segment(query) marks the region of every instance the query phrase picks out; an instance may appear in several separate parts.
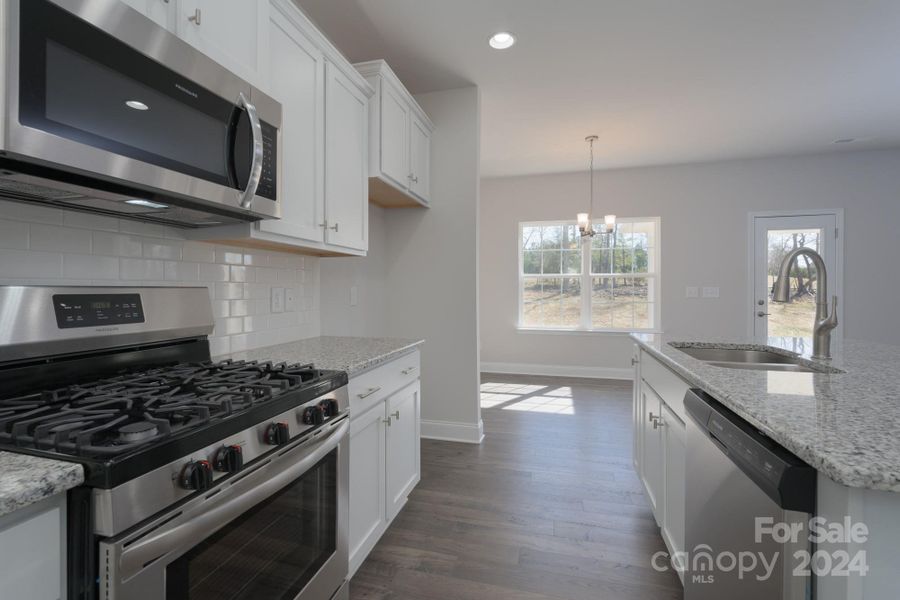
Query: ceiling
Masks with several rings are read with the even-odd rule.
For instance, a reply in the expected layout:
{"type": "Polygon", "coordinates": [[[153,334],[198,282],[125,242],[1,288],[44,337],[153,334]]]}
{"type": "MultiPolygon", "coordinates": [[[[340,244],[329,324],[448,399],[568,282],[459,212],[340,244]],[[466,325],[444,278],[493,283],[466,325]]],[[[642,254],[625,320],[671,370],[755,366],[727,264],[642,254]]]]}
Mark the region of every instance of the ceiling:
{"type": "Polygon", "coordinates": [[[900,1],[888,0],[296,0],[352,62],[384,57],[414,94],[476,84],[482,91],[482,173],[484,177],[586,170],[588,157],[584,136],[595,133],[601,137],[595,150],[598,169],[900,146],[900,1]],[[486,39],[500,29],[514,32],[519,41],[510,51],[491,50],[486,39]],[[857,138],[852,144],[833,144],[841,138],[857,138]]]}

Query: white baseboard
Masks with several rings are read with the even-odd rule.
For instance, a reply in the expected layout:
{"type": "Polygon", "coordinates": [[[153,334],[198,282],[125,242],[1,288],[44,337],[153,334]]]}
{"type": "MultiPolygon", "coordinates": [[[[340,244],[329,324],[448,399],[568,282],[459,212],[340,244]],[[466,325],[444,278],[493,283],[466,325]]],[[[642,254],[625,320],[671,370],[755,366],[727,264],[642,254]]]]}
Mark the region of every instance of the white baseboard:
{"type": "Polygon", "coordinates": [[[421,437],[429,439],[476,444],[480,444],[484,438],[483,423],[480,419],[477,426],[467,423],[452,422],[428,420],[421,420],[421,437]]]}
{"type": "Polygon", "coordinates": [[[507,363],[481,362],[481,372],[505,374],[553,376],[623,380],[632,380],[635,372],[630,368],[613,368],[559,365],[552,365],[521,363],[507,363]]]}

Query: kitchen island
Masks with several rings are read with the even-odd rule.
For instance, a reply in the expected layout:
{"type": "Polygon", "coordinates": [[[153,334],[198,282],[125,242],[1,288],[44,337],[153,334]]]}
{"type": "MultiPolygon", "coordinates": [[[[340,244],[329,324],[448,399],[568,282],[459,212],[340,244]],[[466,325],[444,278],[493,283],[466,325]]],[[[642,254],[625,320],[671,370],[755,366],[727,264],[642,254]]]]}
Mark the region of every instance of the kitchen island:
{"type": "MultiPolygon", "coordinates": [[[[801,355],[800,365],[825,372],[799,372],[724,368],[693,357],[678,348],[728,348],[746,350],[767,350],[788,355],[798,346],[796,340],[772,339],[768,347],[751,341],[712,341],[653,334],[636,334],[636,391],[651,378],[651,387],[660,399],[657,412],[674,414],[671,421],[684,423],[683,394],[688,387],[703,390],[726,408],[817,470],[817,515],[839,524],[847,517],[869,529],[865,543],[853,541],[820,544],[816,549],[832,554],[845,550],[851,557],[863,551],[869,573],[850,573],[845,576],[821,576],[816,579],[816,597],[820,600],[893,598],[894,575],[900,568],[900,557],[890,549],[900,536],[900,470],[900,371],[900,347],[845,340],[831,361],[817,361],[801,355]]],[[[666,497],[666,486],[684,499],[683,482],[680,491],[671,472],[658,474],[663,485],[647,494],[663,508],[678,507],[678,501],[666,497]]],[[[653,475],[656,471],[649,456],[642,456],[641,437],[649,434],[638,428],[646,416],[636,410],[636,467],[653,475]]],[[[660,525],[671,550],[683,549],[683,505],[681,523],[669,524],[664,516],[660,525]]],[[[678,453],[678,444],[671,444],[663,451],[678,453]]],[[[642,476],[646,486],[654,479],[642,476]]]]}

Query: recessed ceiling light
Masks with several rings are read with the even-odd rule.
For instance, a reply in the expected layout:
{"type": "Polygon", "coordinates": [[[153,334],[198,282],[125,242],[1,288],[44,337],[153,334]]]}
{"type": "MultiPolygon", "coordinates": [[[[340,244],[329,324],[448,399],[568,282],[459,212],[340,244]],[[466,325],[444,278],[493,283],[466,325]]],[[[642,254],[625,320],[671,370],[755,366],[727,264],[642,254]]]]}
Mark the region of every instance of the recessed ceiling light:
{"type": "Polygon", "coordinates": [[[512,33],[506,32],[498,32],[491,36],[489,40],[489,44],[492,48],[500,50],[508,49],[514,45],[516,41],[515,37],[512,33]]]}
{"type": "Polygon", "coordinates": [[[149,106],[142,102],[138,100],[129,100],[125,102],[126,106],[135,110],[144,111],[149,110],[149,106]]]}
{"type": "Polygon", "coordinates": [[[164,209],[169,208],[169,206],[161,203],[153,202],[148,200],[142,199],[130,199],[125,201],[125,203],[132,205],[140,206],[153,209],[164,209]]]}
{"type": "Polygon", "coordinates": [[[857,141],[857,139],[855,138],[840,138],[842,139],[837,139],[832,142],[835,144],[848,144],[857,141]]]}

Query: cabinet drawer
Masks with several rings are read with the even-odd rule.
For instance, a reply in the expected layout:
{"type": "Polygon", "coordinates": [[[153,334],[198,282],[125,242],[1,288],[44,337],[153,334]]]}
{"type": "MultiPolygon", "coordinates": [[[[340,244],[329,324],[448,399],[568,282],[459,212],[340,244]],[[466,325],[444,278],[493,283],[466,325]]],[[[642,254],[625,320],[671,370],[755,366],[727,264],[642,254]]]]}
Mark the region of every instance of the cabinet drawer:
{"type": "Polygon", "coordinates": [[[668,405],[674,414],[683,421],[687,418],[684,406],[684,397],[689,388],[688,384],[647,352],[641,351],[641,378],[653,389],[666,405],[668,405]]]}
{"type": "Polygon", "coordinates": [[[416,350],[351,379],[348,387],[352,418],[363,413],[391,394],[405,387],[420,378],[420,352],[416,350]]]}

